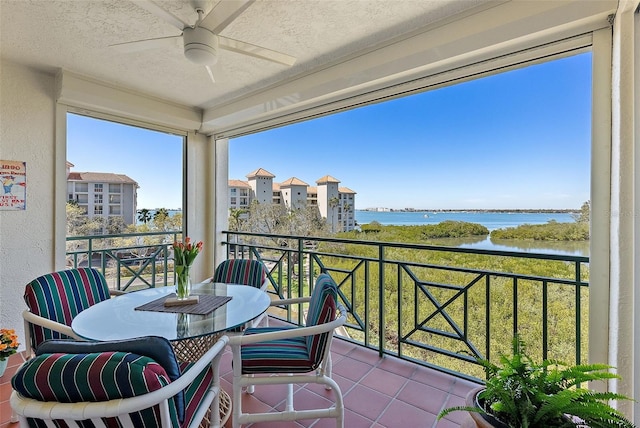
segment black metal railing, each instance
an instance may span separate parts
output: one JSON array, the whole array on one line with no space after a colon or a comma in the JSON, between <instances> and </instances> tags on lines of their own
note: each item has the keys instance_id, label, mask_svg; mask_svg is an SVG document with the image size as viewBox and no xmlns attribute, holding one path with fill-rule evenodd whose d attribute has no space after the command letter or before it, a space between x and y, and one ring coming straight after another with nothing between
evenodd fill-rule
<instances>
[{"instance_id":1,"label":"black metal railing","mask_svg":"<svg viewBox=\"0 0 640 428\"><path fill-rule=\"evenodd\" d=\"M101 271L112 289L123 291L169 285L173 284L173 271L172 244L182 235L182 231L170 231L166 232L156 232L79 236L66 237L67 247L67 266L76 268L83 266L94 267Z\"/></svg>"},{"instance_id":2,"label":"black metal railing","mask_svg":"<svg viewBox=\"0 0 640 428\"><path fill-rule=\"evenodd\" d=\"M378 350L380 355L390 354L452 374L477 381L484 376L475 358L497 359L501 353L508 354L515 332L525 341L530 355L535 358L552 358L571 363L585 363L588 336L588 257L459 248L425 245L226 231L227 257L257 258L268 266L272 292L283 298L309 295L315 278L319 272L329 272L338 284L340 296L349 314L344 334L350 340ZM301 307L297 311L285 310L272 315L297 324L303 324L305 310Z\"/></svg>"}]
</instances>

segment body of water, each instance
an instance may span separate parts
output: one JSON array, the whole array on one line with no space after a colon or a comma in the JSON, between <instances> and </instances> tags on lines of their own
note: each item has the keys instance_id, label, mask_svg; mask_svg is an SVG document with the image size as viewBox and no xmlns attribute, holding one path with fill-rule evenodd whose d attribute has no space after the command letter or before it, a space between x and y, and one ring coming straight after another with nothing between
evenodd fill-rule
<instances>
[{"instance_id":1,"label":"body of water","mask_svg":"<svg viewBox=\"0 0 640 428\"><path fill-rule=\"evenodd\" d=\"M356 221L360 225L376 221L381 224L386 225L420 225L437 224L444 221L458 221L481 224L491 231L497 229L512 227L516 227L523 224L544 224L550 221L554 220L558 222L573 222L574 219L571 214L565 213L506 213L484 212L380 212L356 210L355 215Z\"/></svg>"},{"instance_id":2,"label":"body of water","mask_svg":"<svg viewBox=\"0 0 640 428\"><path fill-rule=\"evenodd\" d=\"M356 220L359 225L370 223L376 221L383 225L423 225L436 224L449 220L481 224L491 231L498 229L514 227L524 224L543 224L553 221L564 223L576 221L570 213L551 213L467 212L463 211L457 212L383 212L356 210L355 215ZM589 256L589 242L556 242L512 240L493 240L488 236L459 239L446 238L438 241L444 246L506 251L539 252L539 253L584 256Z\"/></svg>"}]
</instances>

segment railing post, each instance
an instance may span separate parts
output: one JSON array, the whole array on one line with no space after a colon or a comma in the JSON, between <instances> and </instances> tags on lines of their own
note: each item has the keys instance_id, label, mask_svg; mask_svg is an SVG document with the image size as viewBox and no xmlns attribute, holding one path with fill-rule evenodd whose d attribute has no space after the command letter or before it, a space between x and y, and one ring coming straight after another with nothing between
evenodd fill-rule
<instances>
[{"instance_id":1,"label":"railing post","mask_svg":"<svg viewBox=\"0 0 640 428\"><path fill-rule=\"evenodd\" d=\"M576 270L575 269L576 281L576 295L575 299L576 303L576 365L581 364L581 275L580 262L575 262Z\"/></svg>"},{"instance_id":2,"label":"railing post","mask_svg":"<svg viewBox=\"0 0 640 428\"><path fill-rule=\"evenodd\" d=\"M369 346L370 342L370 330L369 326L370 318L369 307L370 309L369 302L370 295L369 293L370 289L369 285L370 277L370 265L368 260L365 261L364 286L364 301L365 311L364 316L365 320L364 325L364 342L365 346Z\"/></svg>"},{"instance_id":3,"label":"railing post","mask_svg":"<svg viewBox=\"0 0 640 428\"><path fill-rule=\"evenodd\" d=\"M301 287L305 277L304 272L304 240L300 237L298 240L298 247L297 251L298 257L298 281ZM310 272L310 277L309 286L310 290L313 283L312 279L312 272Z\"/></svg>"},{"instance_id":4,"label":"railing post","mask_svg":"<svg viewBox=\"0 0 640 428\"><path fill-rule=\"evenodd\" d=\"M92 261L93 257L92 252L92 247L93 243L92 238L89 238L88 243L88 267L91 268L92 266Z\"/></svg>"},{"instance_id":5,"label":"railing post","mask_svg":"<svg viewBox=\"0 0 640 428\"><path fill-rule=\"evenodd\" d=\"M385 316L384 317L385 309L385 298L384 287L385 283L384 278L384 247L381 243L379 246L378 244L379 254L378 258L379 268L379 282L378 286L379 290L379 356L382 357L384 353L386 339L386 335Z\"/></svg>"}]
</instances>

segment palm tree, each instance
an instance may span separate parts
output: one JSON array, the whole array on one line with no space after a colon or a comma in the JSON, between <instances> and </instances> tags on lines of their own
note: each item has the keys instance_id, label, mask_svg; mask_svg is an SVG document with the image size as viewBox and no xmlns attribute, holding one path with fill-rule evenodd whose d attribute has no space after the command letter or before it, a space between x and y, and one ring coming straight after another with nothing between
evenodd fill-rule
<instances>
[{"instance_id":1,"label":"palm tree","mask_svg":"<svg viewBox=\"0 0 640 428\"><path fill-rule=\"evenodd\" d=\"M160 208L154 213L153 218L154 221L158 219L161 220L170 216L169 215L167 208Z\"/></svg>"},{"instance_id":2,"label":"palm tree","mask_svg":"<svg viewBox=\"0 0 640 428\"><path fill-rule=\"evenodd\" d=\"M335 209L339 203L339 198L335 196L328 199L328 204L330 208L331 212L331 229L332 233L335 233L335 221L334 223Z\"/></svg>"},{"instance_id":3,"label":"palm tree","mask_svg":"<svg viewBox=\"0 0 640 428\"><path fill-rule=\"evenodd\" d=\"M152 219L151 214L149 210L145 208L138 211L138 221L139 221L146 225Z\"/></svg>"},{"instance_id":4,"label":"palm tree","mask_svg":"<svg viewBox=\"0 0 640 428\"><path fill-rule=\"evenodd\" d=\"M240 209L230 208L229 229L233 231L241 231L242 220L241 216L249 211L245 209Z\"/></svg>"}]
</instances>

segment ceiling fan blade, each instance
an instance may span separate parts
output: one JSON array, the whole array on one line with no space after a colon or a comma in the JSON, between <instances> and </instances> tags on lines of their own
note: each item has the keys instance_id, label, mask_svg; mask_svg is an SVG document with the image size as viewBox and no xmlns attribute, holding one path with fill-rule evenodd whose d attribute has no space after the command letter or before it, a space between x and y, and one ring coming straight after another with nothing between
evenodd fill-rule
<instances>
[{"instance_id":1,"label":"ceiling fan blade","mask_svg":"<svg viewBox=\"0 0 640 428\"><path fill-rule=\"evenodd\" d=\"M169 23L182 31L186 27L191 26L180 18L167 11L151 0L131 0L137 5Z\"/></svg>"},{"instance_id":2,"label":"ceiling fan blade","mask_svg":"<svg viewBox=\"0 0 640 428\"><path fill-rule=\"evenodd\" d=\"M221 36L218 36L219 47L223 49L243 54L289 66L291 66L295 63L296 59L295 57L279 52L255 45L237 40Z\"/></svg>"},{"instance_id":3,"label":"ceiling fan blade","mask_svg":"<svg viewBox=\"0 0 640 428\"><path fill-rule=\"evenodd\" d=\"M214 77L213 72L210 66L208 65L205 66L205 67L212 82L213 83L215 84L216 82Z\"/></svg>"},{"instance_id":4,"label":"ceiling fan blade","mask_svg":"<svg viewBox=\"0 0 640 428\"><path fill-rule=\"evenodd\" d=\"M168 37L141 40L117 44L111 45L109 47L124 53L136 52L158 48L174 48L180 46L182 36L172 36Z\"/></svg>"},{"instance_id":5,"label":"ceiling fan blade","mask_svg":"<svg viewBox=\"0 0 640 428\"><path fill-rule=\"evenodd\" d=\"M216 34L220 33L225 28L252 4L256 0L220 0L218 4L212 8L212 9L197 25L203 27Z\"/></svg>"}]
</instances>

